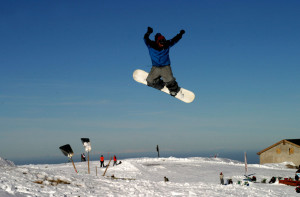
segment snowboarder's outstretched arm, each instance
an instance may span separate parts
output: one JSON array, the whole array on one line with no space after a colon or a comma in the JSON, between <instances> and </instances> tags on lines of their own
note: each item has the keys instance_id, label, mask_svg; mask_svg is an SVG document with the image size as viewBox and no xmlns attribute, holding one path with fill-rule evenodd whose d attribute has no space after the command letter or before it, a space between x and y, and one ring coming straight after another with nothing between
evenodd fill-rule
<instances>
[{"instance_id":1,"label":"snowboarder's outstretched arm","mask_svg":"<svg viewBox=\"0 0 300 197\"><path fill-rule=\"evenodd\" d=\"M173 38L170 40L169 39L169 43L170 47L171 47L177 43L182 37L182 36L185 32L185 30L181 30L179 34L178 34Z\"/></svg>"},{"instance_id":2,"label":"snowboarder's outstretched arm","mask_svg":"<svg viewBox=\"0 0 300 197\"><path fill-rule=\"evenodd\" d=\"M144 40L146 44L146 45L150 45L152 41L151 41L149 37L150 35L153 31L154 30L150 27L148 27L147 31L144 36Z\"/></svg>"}]
</instances>

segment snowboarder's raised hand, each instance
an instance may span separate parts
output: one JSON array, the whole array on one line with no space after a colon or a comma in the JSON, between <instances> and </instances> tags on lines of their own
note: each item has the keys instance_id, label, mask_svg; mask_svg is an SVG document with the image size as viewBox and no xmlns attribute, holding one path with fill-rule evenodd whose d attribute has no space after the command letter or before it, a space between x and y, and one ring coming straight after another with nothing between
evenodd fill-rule
<instances>
[{"instance_id":1,"label":"snowboarder's raised hand","mask_svg":"<svg viewBox=\"0 0 300 197\"><path fill-rule=\"evenodd\" d=\"M185 30L181 30L180 33L181 35L185 34Z\"/></svg>"},{"instance_id":2,"label":"snowboarder's raised hand","mask_svg":"<svg viewBox=\"0 0 300 197\"><path fill-rule=\"evenodd\" d=\"M153 33L153 29L150 27L148 27L147 33L149 33L149 34Z\"/></svg>"}]
</instances>

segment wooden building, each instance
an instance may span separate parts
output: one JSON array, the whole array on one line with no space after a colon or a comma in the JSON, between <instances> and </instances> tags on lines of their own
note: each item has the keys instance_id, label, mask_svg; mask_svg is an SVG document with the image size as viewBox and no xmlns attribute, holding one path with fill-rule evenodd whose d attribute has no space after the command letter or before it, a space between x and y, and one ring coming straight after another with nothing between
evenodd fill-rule
<instances>
[{"instance_id":1,"label":"wooden building","mask_svg":"<svg viewBox=\"0 0 300 197\"><path fill-rule=\"evenodd\" d=\"M257 153L259 155L260 159L260 164L271 163L272 163L293 162L296 166L300 166L300 139L285 139L276 143Z\"/></svg>"}]
</instances>

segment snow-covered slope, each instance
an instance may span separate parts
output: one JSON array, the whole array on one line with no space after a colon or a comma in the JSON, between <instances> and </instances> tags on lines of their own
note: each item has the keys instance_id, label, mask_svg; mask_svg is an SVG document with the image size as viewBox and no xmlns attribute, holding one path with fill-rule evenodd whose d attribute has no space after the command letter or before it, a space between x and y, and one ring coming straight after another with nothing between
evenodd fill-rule
<instances>
[{"instance_id":1,"label":"snow-covered slope","mask_svg":"<svg viewBox=\"0 0 300 197\"><path fill-rule=\"evenodd\" d=\"M105 174L108 176L101 176L104 172L105 168L99 168L99 161L94 161L90 162L91 174L87 174L87 162L75 163L78 173L76 173L71 163L48 165L31 165L17 166L1 165L0 170L0 196L96 196L184 196L286 196L298 196L294 187L278 184L251 183L247 186L236 183L244 179L244 164L240 162L227 159L215 158L171 158L150 158L128 159L122 161L122 164L115 166L110 166ZM250 164L248 167L248 173L255 173L258 182L264 179L270 180L271 176L282 177L294 177L295 170L285 168L285 164L267 165ZM219 175L222 171L225 179L232 178L234 185L220 185ZM168 178L170 182L164 182L164 177ZM111 178L112 175L119 179ZM96 165L98 174L96 175Z\"/></svg>"}]
</instances>

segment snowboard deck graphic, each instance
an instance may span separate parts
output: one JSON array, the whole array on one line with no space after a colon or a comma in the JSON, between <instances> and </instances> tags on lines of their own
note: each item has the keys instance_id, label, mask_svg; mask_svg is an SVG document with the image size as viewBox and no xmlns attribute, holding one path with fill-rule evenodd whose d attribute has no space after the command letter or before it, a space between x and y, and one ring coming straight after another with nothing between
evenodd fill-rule
<instances>
[{"instance_id":1,"label":"snowboard deck graphic","mask_svg":"<svg viewBox=\"0 0 300 197\"><path fill-rule=\"evenodd\" d=\"M183 88L180 88L180 90L175 97L176 98L186 103L190 103L194 100L195 96L196 95L192 92ZM133 72L133 76L134 80L145 85L147 85L147 83L146 79L148 75L148 73L140 69L138 69ZM167 87L165 85L164 88L160 90L160 91L164 92L168 94L170 94L170 93Z\"/></svg>"}]
</instances>

